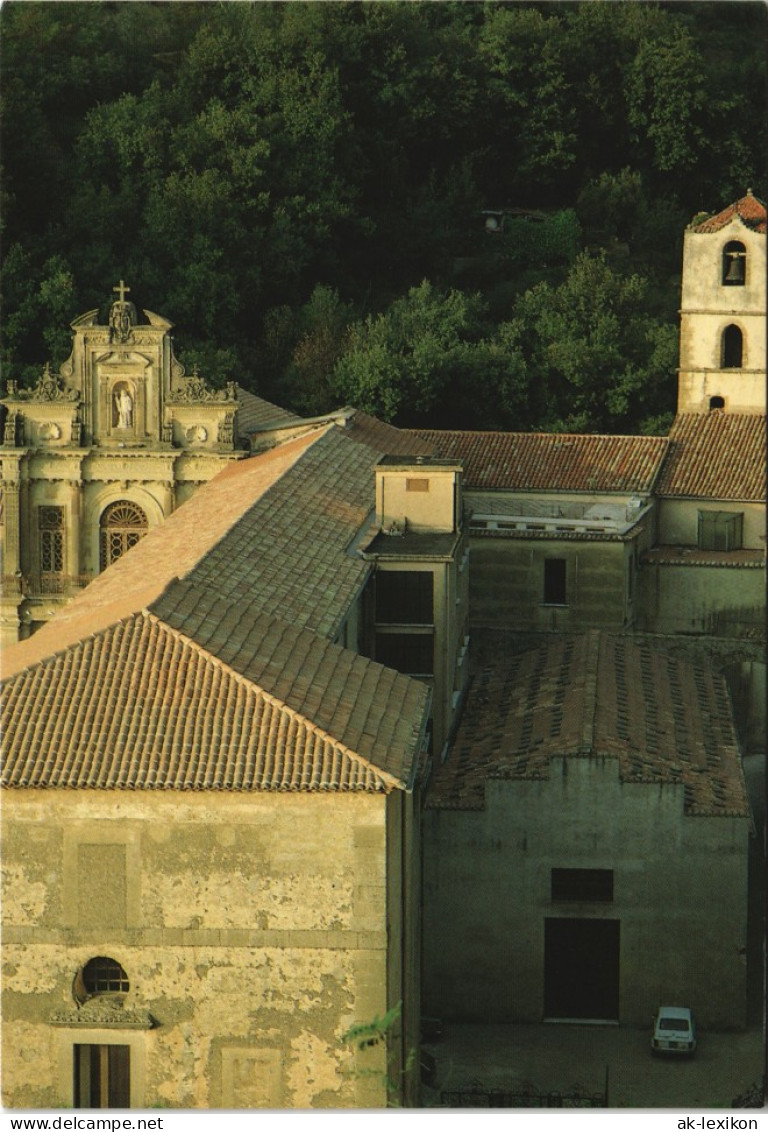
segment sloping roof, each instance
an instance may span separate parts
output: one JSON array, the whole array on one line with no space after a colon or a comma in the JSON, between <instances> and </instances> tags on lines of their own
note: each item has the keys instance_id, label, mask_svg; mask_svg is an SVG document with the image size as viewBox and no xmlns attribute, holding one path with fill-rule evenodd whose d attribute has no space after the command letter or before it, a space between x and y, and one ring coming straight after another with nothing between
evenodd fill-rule
<instances>
[{"instance_id":1,"label":"sloping roof","mask_svg":"<svg viewBox=\"0 0 768 1132\"><path fill-rule=\"evenodd\" d=\"M424 712L427 688L316 637L266 619L251 619L247 639L240 633L240 644L248 649L247 676L147 611L134 615L16 675L4 685L3 728L6 737L3 780L5 786L150 789L299 790L383 791L407 786L418 757L420 735L417 720ZM290 682L304 663L306 668L286 699L302 701L303 713L269 690ZM333 736L321 725L325 721L338 729ZM343 741L355 738L355 750Z\"/></svg>"},{"instance_id":2,"label":"sloping roof","mask_svg":"<svg viewBox=\"0 0 768 1132\"><path fill-rule=\"evenodd\" d=\"M301 418L295 414L272 403L254 394L238 385L237 393L238 399L237 424L237 432L240 437L244 437L257 428L277 424L300 423Z\"/></svg>"},{"instance_id":3,"label":"sloping roof","mask_svg":"<svg viewBox=\"0 0 768 1132\"><path fill-rule=\"evenodd\" d=\"M236 523L249 508L268 491L321 435L317 432L289 442L266 453L229 464L159 526L151 530L131 551L98 576L54 618L30 638L3 651L3 674L10 674L143 608L160 595L171 580L189 572Z\"/></svg>"},{"instance_id":4,"label":"sloping roof","mask_svg":"<svg viewBox=\"0 0 768 1132\"><path fill-rule=\"evenodd\" d=\"M692 225L690 230L697 233L710 233L717 232L728 224L737 215L747 227L761 233L766 233L766 207L764 203L752 194L750 189L746 195L713 216L696 225Z\"/></svg>"},{"instance_id":5,"label":"sloping roof","mask_svg":"<svg viewBox=\"0 0 768 1132\"><path fill-rule=\"evenodd\" d=\"M264 612L273 613L290 623L332 638L337 632L372 567L347 549L374 506L374 466L380 454L352 441L333 424L321 432L309 434L312 440L302 455L188 574L190 580L230 601L254 601Z\"/></svg>"},{"instance_id":6,"label":"sloping roof","mask_svg":"<svg viewBox=\"0 0 768 1132\"><path fill-rule=\"evenodd\" d=\"M416 435L434 444L440 456L463 461L465 490L485 490L646 493L651 490L658 474L667 445L667 439L663 437L417 430Z\"/></svg>"},{"instance_id":7,"label":"sloping roof","mask_svg":"<svg viewBox=\"0 0 768 1132\"><path fill-rule=\"evenodd\" d=\"M348 549L373 508L374 465L382 454L351 440L337 425L329 425L251 459L230 465L95 581L58 616L31 639L9 649L5 658L10 782L43 785L108 785L251 789L408 789L417 768L429 697L427 686L330 643L373 567Z\"/></svg>"},{"instance_id":8,"label":"sloping roof","mask_svg":"<svg viewBox=\"0 0 768 1132\"><path fill-rule=\"evenodd\" d=\"M435 455L437 450L437 445L410 430L399 429L359 410L354 410L349 419L346 428L346 434L357 441L389 455Z\"/></svg>"},{"instance_id":9,"label":"sloping roof","mask_svg":"<svg viewBox=\"0 0 768 1132\"><path fill-rule=\"evenodd\" d=\"M618 759L621 782L682 784L686 814L748 816L746 793L725 681L708 666L687 662L625 636L613 636L595 631L579 637L559 637L527 652L510 653L507 635L487 631L478 638L465 711L450 753L429 784L426 805L438 809L483 809L485 782L490 779L548 779L552 757L612 756Z\"/></svg>"},{"instance_id":10,"label":"sloping roof","mask_svg":"<svg viewBox=\"0 0 768 1132\"><path fill-rule=\"evenodd\" d=\"M764 501L766 496L766 434L765 419L762 414L732 414L717 409L707 413L685 413L677 416L670 431L669 450L655 491L662 497L705 498L715 500Z\"/></svg>"}]
</instances>

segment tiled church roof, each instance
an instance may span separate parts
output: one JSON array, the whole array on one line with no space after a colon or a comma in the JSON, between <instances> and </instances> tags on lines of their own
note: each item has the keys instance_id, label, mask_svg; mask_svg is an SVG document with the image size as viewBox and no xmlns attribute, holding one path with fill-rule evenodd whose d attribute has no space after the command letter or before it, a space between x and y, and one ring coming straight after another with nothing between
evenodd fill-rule
<instances>
[{"instance_id":1,"label":"tiled church roof","mask_svg":"<svg viewBox=\"0 0 768 1132\"><path fill-rule=\"evenodd\" d=\"M713 216L696 225L692 226L690 230L697 233L713 233L722 229L737 215L749 229L762 233L766 232L766 205L749 191L746 195Z\"/></svg>"},{"instance_id":2,"label":"tiled church roof","mask_svg":"<svg viewBox=\"0 0 768 1132\"><path fill-rule=\"evenodd\" d=\"M261 684L245 676L150 613L138 613L20 673L4 685L3 730L6 735L3 786L171 789L383 791L408 785L420 738L411 721L424 711L427 688L315 637L277 624L251 622L250 666L260 668ZM296 643L303 661L314 667L312 692L316 701L304 698L305 713L295 710L268 689L297 668ZM337 735L330 735L312 716L337 726ZM354 750L338 736L356 739ZM261 650L272 654L257 663Z\"/></svg>"},{"instance_id":3,"label":"tiled church roof","mask_svg":"<svg viewBox=\"0 0 768 1132\"><path fill-rule=\"evenodd\" d=\"M656 488L657 494L662 497L705 498L715 500L765 501L766 495L766 423L763 414L733 414L715 410L707 413L685 413L677 416L670 431L669 451Z\"/></svg>"},{"instance_id":4,"label":"tiled church roof","mask_svg":"<svg viewBox=\"0 0 768 1132\"><path fill-rule=\"evenodd\" d=\"M485 782L490 779L516 780L549 778L552 757L616 757L622 782L683 785L686 814L748 816L749 809L725 681L708 666L687 662L626 637L591 632L579 637L561 637L526 652L511 653L506 635L487 631L477 639L467 703L452 749L428 787L426 806L439 809L483 809Z\"/></svg>"},{"instance_id":5,"label":"tiled church roof","mask_svg":"<svg viewBox=\"0 0 768 1132\"><path fill-rule=\"evenodd\" d=\"M331 643L372 567L347 549L371 510L375 464L382 453L351 440L338 425L329 425L260 455L229 466L97 579L56 618L27 641L8 649L4 661L10 784L162 786L170 788L293 789L409 789L418 764L429 696L427 686Z\"/></svg>"},{"instance_id":6,"label":"tiled church roof","mask_svg":"<svg viewBox=\"0 0 768 1132\"><path fill-rule=\"evenodd\" d=\"M662 437L419 430L414 434L434 444L439 456L464 461L464 488L471 490L501 489L528 491L647 493L651 490L659 471L668 441Z\"/></svg>"}]
</instances>

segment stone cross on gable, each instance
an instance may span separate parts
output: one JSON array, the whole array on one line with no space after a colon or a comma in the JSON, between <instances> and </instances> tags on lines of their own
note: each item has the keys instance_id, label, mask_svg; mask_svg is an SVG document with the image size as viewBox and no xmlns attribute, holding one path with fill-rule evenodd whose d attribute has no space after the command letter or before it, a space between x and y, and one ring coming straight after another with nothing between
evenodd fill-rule
<instances>
[{"instance_id":1,"label":"stone cross on gable","mask_svg":"<svg viewBox=\"0 0 768 1132\"><path fill-rule=\"evenodd\" d=\"M125 302L125 293L131 290L131 288L125 285L123 280L121 279L119 284L120 285L112 288L114 292L119 292L119 298L120 302Z\"/></svg>"}]
</instances>

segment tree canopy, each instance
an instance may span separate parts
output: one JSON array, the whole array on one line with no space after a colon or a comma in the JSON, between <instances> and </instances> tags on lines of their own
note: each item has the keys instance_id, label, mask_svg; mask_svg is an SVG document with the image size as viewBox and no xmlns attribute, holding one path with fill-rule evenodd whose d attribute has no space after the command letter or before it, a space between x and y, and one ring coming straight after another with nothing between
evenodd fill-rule
<instances>
[{"instance_id":1,"label":"tree canopy","mask_svg":"<svg viewBox=\"0 0 768 1132\"><path fill-rule=\"evenodd\" d=\"M46 360L59 364L69 349L68 321L83 310L107 307L115 280L127 278L140 305L166 313L178 326L180 352L217 383L229 378L303 412L319 412L345 399L393 420L491 428L649 429L674 408L674 351L682 229L693 215L763 189L766 10L760 2L644 4L491 2L187 3L74 2L63 4L10 0L2 8L3 309L1 355L5 374L28 381ZM483 213L505 213L504 231L486 232Z\"/></svg>"}]
</instances>

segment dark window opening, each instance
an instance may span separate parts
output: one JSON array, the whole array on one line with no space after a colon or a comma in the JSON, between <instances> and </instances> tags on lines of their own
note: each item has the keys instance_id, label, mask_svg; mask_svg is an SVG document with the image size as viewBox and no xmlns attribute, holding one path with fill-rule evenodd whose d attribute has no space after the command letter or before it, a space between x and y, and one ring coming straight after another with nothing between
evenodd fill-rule
<instances>
[{"instance_id":1,"label":"dark window opening","mask_svg":"<svg viewBox=\"0 0 768 1132\"><path fill-rule=\"evenodd\" d=\"M104 570L138 542L147 533L148 523L146 515L139 506L129 501L118 501L105 508L100 520L100 569Z\"/></svg>"},{"instance_id":2,"label":"dark window opening","mask_svg":"<svg viewBox=\"0 0 768 1132\"><path fill-rule=\"evenodd\" d=\"M546 559L544 563L544 593L543 600L545 604L567 605L566 578L566 559Z\"/></svg>"},{"instance_id":3,"label":"dark window opening","mask_svg":"<svg viewBox=\"0 0 768 1132\"><path fill-rule=\"evenodd\" d=\"M700 511L698 517L698 545L700 549L717 550L727 551L741 549L743 545L743 513L738 513L715 511Z\"/></svg>"},{"instance_id":4,"label":"dark window opening","mask_svg":"<svg viewBox=\"0 0 768 1132\"><path fill-rule=\"evenodd\" d=\"M121 965L113 959L105 956L100 956L90 960L82 970L82 980L84 988L89 995L112 993L127 993L130 988L128 977Z\"/></svg>"},{"instance_id":5,"label":"dark window opening","mask_svg":"<svg viewBox=\"0 0 768 1132\"><path fill-rule=\"evenodd\" d=\"M720 396L712 396L709 401L709 409L710 411L724 408L725 404L724 398Z\"/></svg>"},{"instance_id":6,"label":"dark window opening","mask_svg":"<svg viewBox=\"0 0 768 1132\"><path fill-rule=\"evenodd\" d=\"M434 674L433 641L432 634L376 633L376 661L404 674L414 676L430 676Z\"/></svg>"},{"instance_id":7,"label":"dark window opening","mask_svg":"<svg viewBox=\"0 0 768 1132\"><path fill-rule=\"evenodd\" d=\"M130 1108L130 1047L123 1045L97 1045L75 1044L74 1049L74 1108Z\"/></svg>"},{"instance_id":8,"label":"dark window opening","mask_svg":"<svg viewBox=\"0 0 768 1132\"><path fill-rule=\"evenodd\" d=\"M728 286L743 286L745 282L746 250L745 246L740 241L731 241L724 247L722 258L722 284Z\"/></svg>"},{"instance_id":9,"label":"dark window opening","mask_svg":"<svg viewBox=\"0 0 768 1132\"><path fill-rule=\"evenodd\" d=\"M738 368L742 366L743 350L743 337L741 329L737 325L731 324L725 328L722 336L721 349L721 362L722 368Z\"/></svg>"},{"instance_id":10,"label":"dark window opening","mask_svg":"<svg viewBox=\"0 0 768 1132\"><path fill-rule=\"evenodd\" d=\"M613 870L595 869L552 868L551 873L551 897L552 901L609 902L613 901Z\"/></svg>"},{"instance_id":11,"label":"dark window opening","mask_svg":"<svg viewBox=\"0 0 768 1132\"><path fill-rule=\"evenodd\" d=\"M431 625L433 621L433 576L431 572L402 571L385 572L381 571L376 574L376 621L380 624L416 624Z\"/></svg>"}]
</instances>

